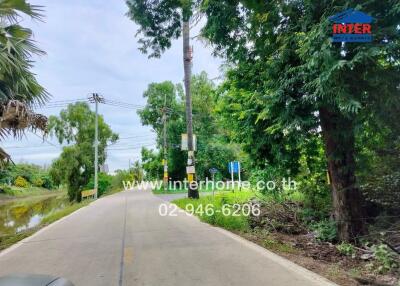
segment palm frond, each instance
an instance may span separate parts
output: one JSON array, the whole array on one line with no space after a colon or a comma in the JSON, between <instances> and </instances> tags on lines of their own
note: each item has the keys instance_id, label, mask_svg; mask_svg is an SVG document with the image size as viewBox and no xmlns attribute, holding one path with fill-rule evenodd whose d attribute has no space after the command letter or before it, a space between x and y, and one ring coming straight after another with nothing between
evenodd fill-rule
<instances>
[{"instance_id":1,"label":"palm frond","mask_svg":"<svg viewBox=\"0 0 400 286\"><path fill-rule=\"evenodd\" d=\"M0 18L9 22L14 23L18 22L20 17L19 13L22 13L31 17L37 20L43 20L43 6L36 5L32 5L28 3L24 0L2 0L0 3Z\"/></svg>"},{"instance_id":2,"label":"palm frond","mask_svg":"<svg viewBox=\"0 0 400 286\"><path fill-rule=\"evenodd\" d=\"M30 129L35 131L40 130L47 134L47 118L41 114L37 114L31 111L29 107L24 103L17 100L11 100L0 107L0 130L3 132L2 135L5 136L9 134L19 139L24 133L25 129Z\"/></svg>"},{"instance_id":3,"label":"palm frond","mask_svg":"<svg viewBox=\"0 0 400 286\"><path fill-rule=\"evenodd\" d=\"M11 162L12 162L10 155L8 154L0 147L0 168L4 168L3 167Z\"/></svg>"}]
</instances>

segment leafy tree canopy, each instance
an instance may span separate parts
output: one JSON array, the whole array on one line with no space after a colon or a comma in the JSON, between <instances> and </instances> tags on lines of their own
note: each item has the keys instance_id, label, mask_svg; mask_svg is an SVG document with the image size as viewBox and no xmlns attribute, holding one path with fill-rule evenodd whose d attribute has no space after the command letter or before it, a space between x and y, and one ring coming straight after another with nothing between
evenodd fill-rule
<instances>
[{"instance_id":1,"label":"leafy tree canopy","mask_svg":"<svg viewBox=\"0 0 400 286\"><path fill-rule=\"evenodd\" d=\"M87 103L77 103L68 105L67 110L62 110L59 117L53 116L49 117L49 124L50 134L57 137L60 143L73 144L63 148L60 158L53 162L51 173L55 182L67 184L69 193L70 199L80 201L80 193L92 177L94 173L94 150L95 128L95 113L91 111ZM98 119L99 141L99 164L103 164L106 159L106 149L107 145L118 140L118 135L112 132L111 128L106 123L101 115Z\"/></svg>"},{"instance_id":2,"label":"leafy tree canopy","mask_svg":"<svg viewBox=\"0 0 400 286\"><path fill-rule=\"evenodd\" d=\"M129 9L128 16L131 20L137 23L140 27L136 35L140 37L139 42L141 46L140 50L146 54L150 53L149 57L160 57L165 50L171 47L171 41L180 37L181 35L181 23L183 20L188 21L193 14L193 10L199 1L189 0L167 0L157 1L135 0L127 0L126 3Z\"/></svg>"}]
</instances>

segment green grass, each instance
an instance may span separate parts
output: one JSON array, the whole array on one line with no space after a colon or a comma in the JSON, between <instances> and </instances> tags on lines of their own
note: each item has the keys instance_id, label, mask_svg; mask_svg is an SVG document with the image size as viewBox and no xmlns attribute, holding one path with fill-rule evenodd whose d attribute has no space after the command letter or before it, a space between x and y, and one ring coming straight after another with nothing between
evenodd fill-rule
<instances>
[{"instance_id":1,"label":"green grass","mask_svg":"<svg viewBox=\"0 0 400 286\"><path fill-rule=\"evenodd\" d=\"M71 204L62 209L49 214L42 219L39 226L16 234L4 236L0 237L0 251L11 246L12 245L30 236L45 226L50 224L70 214L83 207L88 205L93 200L86 200L79 203Z\"/></svg>"},{"instance_id":2,"label":"green grass","mask_svg":"<svg viewBox=\"0 0 400 286\"><path fill-rule=\"evenodd\" d=\"M295 248L294 247L290 245L276 240L272 238L268 238L263 241L263 245L264 247L273 251L283 252L284 253L295 253L297 252Z\"/></svg>"},{"instance_id":3,"label":"green grass","mask_svg":"<svg viewBox=\"0 0 400 286\"><path fill-rule=\"evenodd\" d=\"M163 187L157 188L159 189L154 189L153 192L155 194L172 194L183 193L187 193L189 189L185 188L174 188L172 185L172 188L168 188L168 190L166 191L164 191ZM201 186L203 187L199 188L199 192L212 192L212 190L211 186Z\"/></svg>"},{"instance_id":4,"label":"green grass","mask_svg":"<svg viewBox=\"0 0 400 286\"><path fill-rule=\"evenodd\" d=\"M173 183L172 186L169 186L168 190L164 192L163 186L157 189L153 189L153 194L170 194L187 193L189 189L185 188L174 188ZM212 182L208 182L208 184L201 184L199 187L199 192L211 192L213 191ZM215 193L226 192L231 192L232 188L230 187L223 190L217 190L214 185L214 189ZM242 190L239 190L239 186L236 186L232 189L236 192L237 191L246 191L246 189L242 188Z\"/></svg>"},{"instance_id":5,"label":"green grass","mask_svg":"<svg viewBox=\"0 0 400 286\"><path fill-rule=\"evenodd\" d=\"M51 194L55 194L59 193L64 192L66 191L62 189L58 190L51 190L39 187L30 187L24 188L13 186L9 187L8 185L7 187L3 187L4 189L4 195L11 197L20 198L18 197L38 196Z\"/></svg>"},{"instance_id":6,"label":"green grass","mask_svg":"<svg viewBox=\"0 0 400 286\"><path fill-rule=\"evenodd\" d=\"M93 200L86 200L79 203L74 203L70 205L69 205L62 209L51 213L44 217L41 221L41 225L47 225L52 223L70 214L83 207L88 205Z\"/></svg>"},{"instance_id":7,"label":"green grass","mask_svg":"<svg viewBox=\"0 0 400 286\"><path fill-rule=\"evenodd\" d=\"M255 194L249 191L243 191L239 192L233 192L216 194L215 196L206 196L196 200L186 198L174 200L172 203L183 209L188 211L193 205L193 210L206 209L207 205L211 205L213 210L214 210L212 214L201 213L199 212L194 212L200 219L202 221L214 225L222 227L229 230L247 231L249 229L248 218L240 212L238 216L229 215L224 215L222 211L224 205L243 204L248 202Z\"/></svg>"},{"instance_id":8,"label":"green grass","mask_svg":"<svg viewBox=\"0 0 400 286\"><path fill-rule=\"evenodd\" d=\"M32 229L13 235L12 235L0 237L0 251L7 248L25 238L31 235L36 232L39 228L34 228L36 229Z\"/></svg>"},{"instance_id":9,"label":"green grass","mask_svg":"<svg viewBox=\"0 0 400 286\"><path fill-rule=\"evenodd\" d=\"M162 187L158 189L154 189L152 190L153 194L174 194L185 193L188 191L185 189L169 189L166 191L164 191L163 187Z\"/></svg>"}]
</instances>

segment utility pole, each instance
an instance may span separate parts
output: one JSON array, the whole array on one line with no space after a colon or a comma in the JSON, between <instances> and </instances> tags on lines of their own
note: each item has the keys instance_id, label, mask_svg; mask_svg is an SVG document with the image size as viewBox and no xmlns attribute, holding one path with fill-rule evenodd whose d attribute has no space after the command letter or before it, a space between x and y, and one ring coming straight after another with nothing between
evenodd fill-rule
<instances>
[{"instance_id":1,"label":"utility pole","mask_svg":"<svg viewBox=\"0 0 400 286\"><path fill-rule=\"evenodd\" d=\"M190 87L193 52L192 48L190 46L190 27L189 20L184 20L182 24L183 47L184 69L184 82L186 97L186 113L188 144L188 149L187 172L189 184L188 197L191 198L199 198L199 194L197 184L193 186L192 182L196 181L195 164L193 137L192 110L191 85Z\"/></svg>"},{"instance_id":2,"label":"utility pole","mask_svg":"<svg viewBox=\"0 0 400 286\"><path fill-rule=\"evenodd\" d=\"M168 184L168 172L167 153L167 109L166 105L167 101L166 96L166 92L164 95L163 120L163 166L164 164L163 180L164 192L167 192Z\"/></svg>"},{"instance_id":3,"label":"utility pole","mask_svg":"<svg viewBox=\"0 0 400 286\"><path fill-rule=\"evenodd\" d=\"M95 152L94 173L94 183L95 194L94 196L96 200L98 197L98 143L99 145L98 136L98 104L99 102L103 102L103 98L98 94L97 93L93 93L91 99L90 97L90 102L95 104L95 138L94 142Z\"/></svg>"}]
</instances>

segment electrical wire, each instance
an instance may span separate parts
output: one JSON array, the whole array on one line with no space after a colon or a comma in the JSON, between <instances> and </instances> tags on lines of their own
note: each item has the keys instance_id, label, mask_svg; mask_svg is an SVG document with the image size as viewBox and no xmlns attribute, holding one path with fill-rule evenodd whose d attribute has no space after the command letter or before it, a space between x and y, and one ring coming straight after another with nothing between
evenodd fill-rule
<instances>
[{"instance_id":1,"label":"electrical wire","mask_svg":"<svg viewBox=\"0 0 400 286\"><path fill-rule=\"evenodd\" d=\"M120 140L134 139L139 138L150 138L154 137L154 134L147 134L145 135L132 136L126 137L122 137L117 140Z\"/></svg>"},{"instance_id":2,"label":"electrical wire","mask_svg":"<svg viewBox=\"0 0 400 286\"><path fill-rule=\"evenodd\" d=\"M52 146L57 148L61 148L63 146L59 145L58 146L52 143L45 138L43 137L41 137L35 133L31 131L29 131L29 132L45 142Z\"/></svg>"},{"instance_id":3,"label":"electrical wire","mask_svg":"<svg viewBox=\"0 0 400 286\"><path fill-rule=\"evenodd\" d=\"M107 148L107 151L114 151L129 150L133 150L140 149L144 147L156 147L156 144L150 144L148 145L143 145L129 146L124 148L120 147L122 148Z\"/></svg>"}]
</instances>

